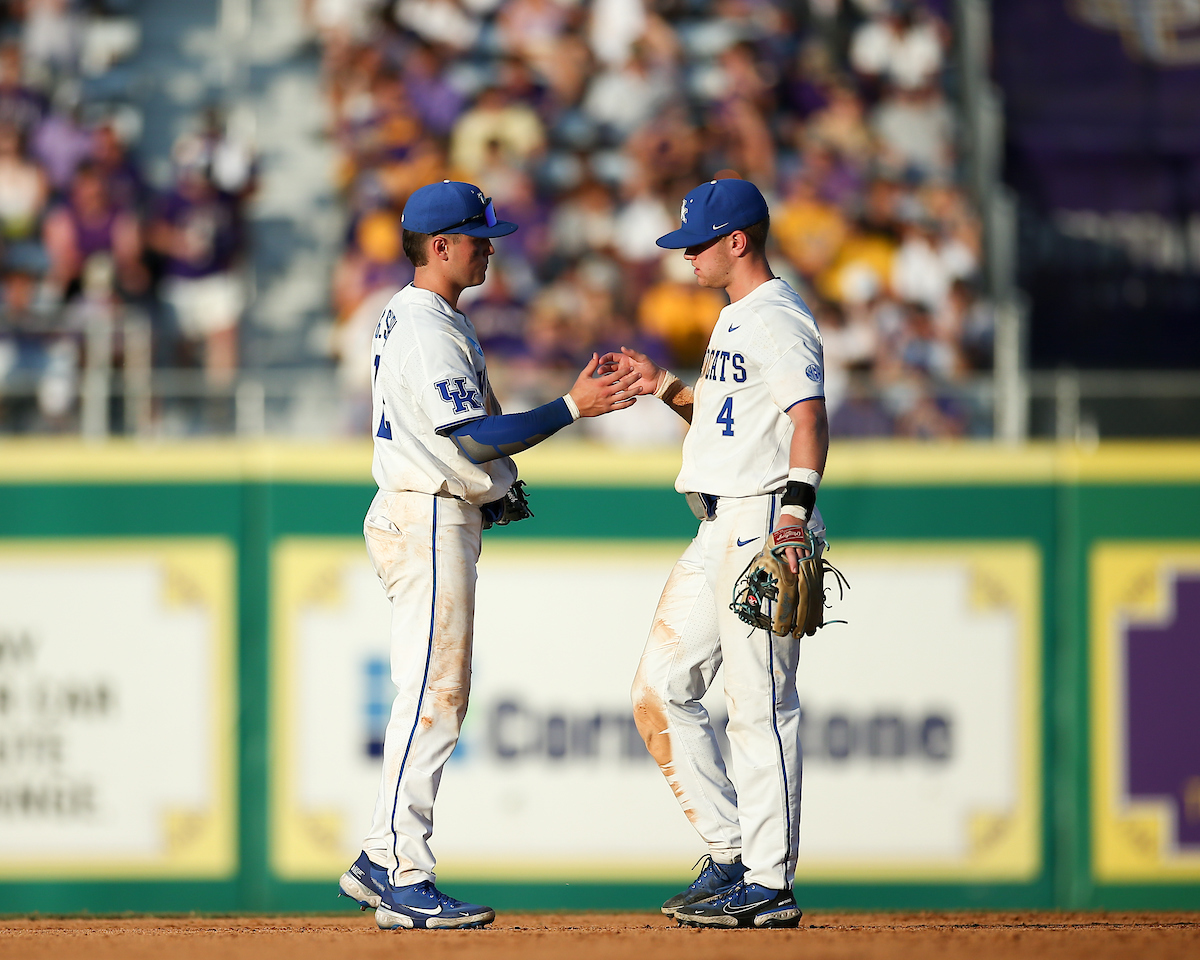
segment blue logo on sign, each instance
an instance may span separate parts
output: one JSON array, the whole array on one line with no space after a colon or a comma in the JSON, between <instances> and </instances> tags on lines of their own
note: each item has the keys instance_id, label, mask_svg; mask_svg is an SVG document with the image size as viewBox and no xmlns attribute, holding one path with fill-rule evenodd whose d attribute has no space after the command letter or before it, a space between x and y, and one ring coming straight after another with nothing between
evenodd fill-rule
<instances>
[{"instance_id":1,"label":"blue logo on sign","mask_svg":"<svg viewBox=\"0 0 1200 960\"><path fill-rule=\"evenodd\" d=\"M822 372L820 367L815 364L811 364L806 367L805 373L809 379L815 382L821 382L822 378Z\"/></svg>"},{"instance_id":2,"label":"blue logo on sign","mask_svg":"<svg viewBox=\"0 0 1200 960\"><path fill-rule=\"evenodd\" d=\"M470 408L482 410L483 406L478 391L467 387L466 378L454 378L452 382L449 378L435 384L444 402L453 403L456 413L461 413Z\"/></svg>"},{"instance_id":3,"label":"blue logo on sign","mask_svg":"<svg viewBox=\"0 0 1200 960\"><path fill-rule=\"evenodd\" d=\"M385 732L390 715L392 701L395 695L395 690L390 681L390 669L388 661L383 657L373 656L367 659L363 665L364 697L364 746L367 756L374 758L382 757Z\"/></svg>"}]
</instances>

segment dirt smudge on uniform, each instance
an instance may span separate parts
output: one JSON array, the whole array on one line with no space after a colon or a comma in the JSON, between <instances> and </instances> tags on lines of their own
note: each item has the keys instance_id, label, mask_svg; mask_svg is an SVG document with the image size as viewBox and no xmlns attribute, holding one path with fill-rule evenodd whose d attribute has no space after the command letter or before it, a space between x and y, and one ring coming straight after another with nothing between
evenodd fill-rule
<instances>
[{"instance_id":1,"label":"dirt smudge on uniform","mask_svg":"<svg viewBox=\"0 0 1200 960\"><path fill-rule=\"evenodd\" d=\"M651 634L656 646L667 646L679 643L680 637L676 630L665 620L661 618L656 618L653 623L651 629Z\"/></svg>"},{"instance_id":2,"label":"dirt smudge on uniform","mask_svg":"<svg viewBox=\"0 0 1200 960\"><path fill-rule=\"evenodd\" d=\"M420 723L423 728L428 729L432 727L434 721L432 716L422 716L420 719Z\"/></svg>"},{"instance_id":3,"label":"dirt smudge on uniform","mask_svg":"<svg viewBox=\"0 0 1200 960\"><path fill-rule=\"evenodd\" d=\"M473 582L474 574L469 551L439 550L444 565L438 570L439 587L434 604L433 617L433 645L428 688L431 698L431 709L434 713L456 716L460 723L465 715L469 693L473 642L474 590L460 588ZM451 523L439 536L460 536L461 530ZM445 588L446 584L460 585L458 588Z\"/></svg>"},{"instance_id":4,"label":"dirt smudge on uniform","mask_svg":"<svg viewBox=\"0 0 1200 960\"><path fill-rule=\"evenodd\" d=\"M666 714L662 700L655 690L641 685L634 709L635 723L645 742L648 750L663 774L676 797L682 799L683 789L676 779Z\"/></svg>"},{"instance_id":5,"label":"dirt smudge on uniform","mask_svg":"<svg viewBox=\"0 0 1200 960\"><path fill-rule=\"evenodd\" d=\"M663 703L657 692L651 688L642 686L634 710L635 723L651 755L663 770L671 765L671 748L667 729L668 723Z\"/></svg>"}]
</instances>

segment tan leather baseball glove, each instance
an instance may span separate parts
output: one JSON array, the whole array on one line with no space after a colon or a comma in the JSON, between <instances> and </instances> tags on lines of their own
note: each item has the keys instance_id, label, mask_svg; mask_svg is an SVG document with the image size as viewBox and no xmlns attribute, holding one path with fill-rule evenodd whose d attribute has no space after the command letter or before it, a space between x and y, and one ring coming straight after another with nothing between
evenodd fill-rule
<instances>
[{"instance_id":1,"label":"tan leather baseball glove","mask_svg":"<svg viewBox=\"0 0 1200 960\"><path fill-rule=\"evenodd\" d=\"M741 620L759 629L769 629L774 635L811 636L824 624L825 597L823 579L827 569L838 579L839 589L849 586L842 574L821 556L823 543L815 543L805 528L798 525L778 529L769 536L766 546L752 559L735 584L731 608ZM791 546L798 554L798 574L791 571L785 552Z\"/></svg>"}]
</instances>

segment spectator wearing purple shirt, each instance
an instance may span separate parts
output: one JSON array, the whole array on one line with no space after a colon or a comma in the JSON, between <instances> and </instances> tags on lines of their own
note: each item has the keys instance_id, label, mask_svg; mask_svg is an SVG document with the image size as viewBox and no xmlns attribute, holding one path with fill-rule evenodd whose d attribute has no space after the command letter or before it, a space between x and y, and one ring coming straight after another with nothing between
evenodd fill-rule
<instances>
[{"instance_id":1,"label":"spectator wearing purple shirt","mask_svg":"<svg viewBox=\"0 0 1200 960\"><path fill-rule=\"evenodd\" d=\"M111 257L116 279L122 291L131 294L141 293L146 288L147 276L142 260L142 243L139 223L133 214L116 206L109 196L106 179L92 163L84 163L74 174L67 202L57 207L47 216L43 229L43 237L50 264L47 280L50 286L60 297L67 298L77 292L85 264L94 257Z\"/></svg>"},{"instance_id":2,"label":"spectator wearing purple shirt","mask_svg":"<svg viewBox=\"0 0 1200 960\"><path fill-rule=\"evenodd\" d=\"M41 122L47 111L47 104L44 96L22 84L22 59L19 44L8 42L0 46L0 123L13 126L24 136L31 134Z\"/></svg>"},{"instance_id":3,"label":"spectator wearing purple shirt","mask_svg":"<svg viewBox=\"0 0 1200 960\"><path fill-rule=\"evenodd\" d=\"M236 198L215 188L210 178L206 155L184 143L176 152L179 163L176 187L158 203L148 231L149 247L162 257L161 299L174 309L181 337L189 347L198 346L203 354L203 365L210 382L222 385L231 381L238 364L238 327L245 304L244 286L235 266L241 243L240 217Z\"/></svg>"}]
</instances>

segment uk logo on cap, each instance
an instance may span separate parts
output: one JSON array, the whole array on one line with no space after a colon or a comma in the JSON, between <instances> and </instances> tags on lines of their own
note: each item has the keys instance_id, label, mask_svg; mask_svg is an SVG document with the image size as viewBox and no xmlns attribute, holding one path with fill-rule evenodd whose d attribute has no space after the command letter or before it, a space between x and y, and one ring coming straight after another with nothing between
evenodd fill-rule
<instances>
[{"instance_id":1,"label":"uk logo on cap","mask_svg":"<svg viewBox=\"0 0 1200 960\"><path fill-rule=\"evenodd\" d=\"M717 237L723 236L766 219L770 213L767 204L758 188L748 181L733 178L708 181L690 191L684 199L680 210L681 228L661 237L656 241L659 246L668 249L681 249L704 244Z\"/></svg>"}]
</instances>

